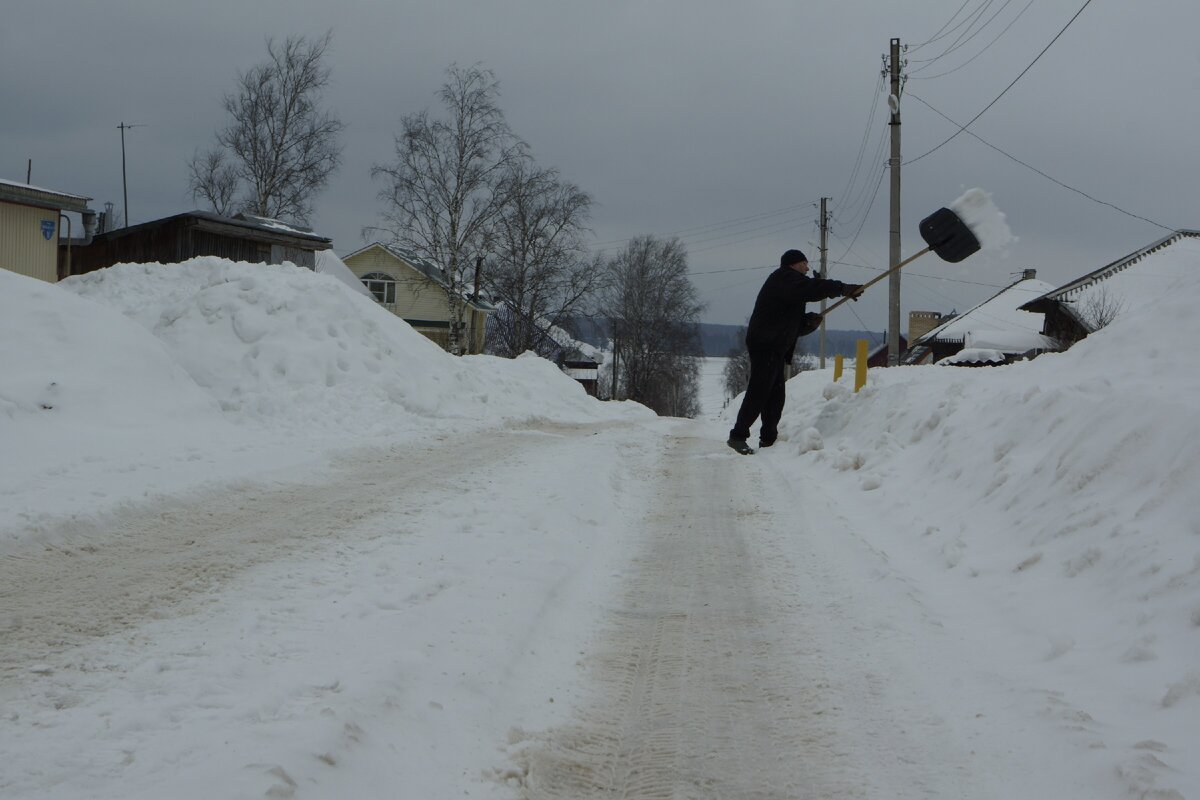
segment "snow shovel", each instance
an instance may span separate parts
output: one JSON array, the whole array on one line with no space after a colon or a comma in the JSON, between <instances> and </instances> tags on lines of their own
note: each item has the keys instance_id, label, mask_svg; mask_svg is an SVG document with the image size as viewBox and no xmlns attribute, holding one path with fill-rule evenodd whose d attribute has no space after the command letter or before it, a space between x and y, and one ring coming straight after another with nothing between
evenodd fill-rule
<instances>
[{"instance_id":1,"label":"snow shovel","mask_svg":"<svg viewBox=\"0 0 1200 800\"><path fill-rule=\"evenodd\" d=\"M862 285L864 290L918 258L932 251L947 262L954 263L961 261L979 250L981 246L977 237L967 224L953 211L943 207L921 221L919 225L919 232L928 246ZM848 296L842 298L822 312L825 316L851 298Z\"/></svg>"}]
</instances>

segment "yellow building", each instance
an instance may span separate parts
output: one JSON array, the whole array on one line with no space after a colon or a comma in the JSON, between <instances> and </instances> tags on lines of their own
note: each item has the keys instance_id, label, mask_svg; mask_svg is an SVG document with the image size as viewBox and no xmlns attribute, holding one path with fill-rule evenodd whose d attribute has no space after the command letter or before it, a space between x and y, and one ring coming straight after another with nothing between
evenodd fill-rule
<instances>
[{"instance_id":1,"label":"yellow building","mask_svg":"<svg viewBox=\"0 0 1200 800\"><path fill-rule=\"evenodd\" d=\"M404 320L415 329L444 348L449 350L451 315L446 278L441 268L405 249L376 242L345 256L341 259L362 282L380 304ZM477 298L465 297L466 310L463 321L464 329L460 338L469 353L481 353L484 347L487 317L496 310L493 306Z\"/></svg>"},{"instance_id":2,"label":"yellow building","mask_svg":"<svg viewBox=\"0 0 1200 800\"><path fill-rule=\"evenodd\" d=\"M97 214L86 205L92 199L0 179L0 268L54 283L66 275L70 236L77 236L79 245L89 241L94 229ZM62 230L62 222L68 219L63 212L73 212L81 215L83 222L79 231ZM59 244L64 245L64 260L60 269Z\"/></svg>"}]
</instances>

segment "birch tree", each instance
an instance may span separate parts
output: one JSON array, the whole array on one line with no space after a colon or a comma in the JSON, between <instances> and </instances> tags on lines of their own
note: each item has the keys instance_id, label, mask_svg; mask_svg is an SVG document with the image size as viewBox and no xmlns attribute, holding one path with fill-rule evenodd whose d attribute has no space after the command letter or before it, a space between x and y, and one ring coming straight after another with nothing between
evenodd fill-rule
<instances>
[{"instance_id":1,"label":"birch tree","mask_svg":"<svg viewBox=\"0 0 1200 800\"><path fill-rule=\"evenodd\" d=\"M599 260L590 256L583 239L592 203L591 197L575 185L561 180L556 170L538 168L529 160L519 160L510 167L503 194L506 199L494 227L491 254L484 281L491 299L500 309L489 322L489 351L512 358L528 350L552 359L561 348L552 333L556 329L572 332L572 322L592 299L605 276Z\"/></svg>"},{"instance_id":2,"label":"birch tree","mask_svg":"<svg viewBox=\"0 0 1200 800\"><path fill-rule=\"evenodd\" d=\"M372 167L372 176L385 182L382 192L384 228L393 243L407 248L437 264L444 271L446 292L451 319L450 351L461 352L467 296L473 284L476 259L483 256L492 242L495 224L507 201L510 185L505 179L517 163L526 159L526 145L513 134L498 103L499 85L493 72L477 64L469 67L451 66L438 96L445 115L437 118L424 111L402 117L402 130L394 139L394 160Z\"/></svg>"},{"instance_id":3,"label":"birch tree","mask_svg":"<svg viewBox=\"0 0 1200 800\"><path fill-rule=\"evenodd\" d=\"M224 97L222 105L229 118L228 124L216 133L216 145L205 153L197 152L190 163L190 187L195 199L206 201L217 213L228 213L235 208L260 216L307 223L313 209L312 200L340 164L342 122L335 114L322 108L321 101L331 73L324 60L333 34L329 32L312 42L303 36L288 37L281 43L267 38L268 60L237 76L237 91Z\"/></svg>"}]
</instances>

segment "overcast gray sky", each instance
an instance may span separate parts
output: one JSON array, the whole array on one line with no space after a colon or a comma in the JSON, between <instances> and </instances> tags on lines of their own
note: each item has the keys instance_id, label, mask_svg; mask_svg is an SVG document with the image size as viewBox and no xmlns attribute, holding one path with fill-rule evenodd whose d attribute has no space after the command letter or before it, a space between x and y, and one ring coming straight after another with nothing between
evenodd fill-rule
<instances>
[{"instance_id":1,"label":"overcast gray sky","mask_svg":"<svg viewBox=\"0 0 1200 800\"><path fill-rule=\"evenodd\" d=\"M879 146L886 132L886 93L878 91L882 56L893 36L909 46L906 91L901 103L904 160L917 159L957 130L929 107L964 124L1000 95L1082 7L1085 0L721 0L504 0L339 0L216 0L186 4L162 0L8 0L0 32L0 177L23 181L31 158L33 184L122 205L120 122L144 124L126 132L129 215L135 224L197 207L187 191L186 161L224 121L220 98L234 87L235 75L265 59L265 37L333 32L327 104L347 123L343 166L316 202L314 226L342 255L365 244L359 230L377 222L380 206L369 167L389 159L402 115L438 107L435 95L451 62L489 66L501 81L501 106L537 160L594 195L595 246L614 250L634 234L680 235L711 322L744 324L759 286L784 249L797 246L817 261L816 202L833 197L832 277L863 283L887 265L888 187ZM1192 0L1093 0L1031 70L968 130L1066 185L1168 228L1198 228L1196 134L1200 117L1200 4ZM903 254L921 249L918 220L977 185L992 194L1018 241L999 254L980 253L954 266L927 255L904 270L903 310L961 311L985 299L1029 267L1053 285L1065 282L1166 235L1167 231L1063 188L967 134L902 168ZM886 328L886 283L832 318L833 328Z\"/></svg>"}]
</instances>

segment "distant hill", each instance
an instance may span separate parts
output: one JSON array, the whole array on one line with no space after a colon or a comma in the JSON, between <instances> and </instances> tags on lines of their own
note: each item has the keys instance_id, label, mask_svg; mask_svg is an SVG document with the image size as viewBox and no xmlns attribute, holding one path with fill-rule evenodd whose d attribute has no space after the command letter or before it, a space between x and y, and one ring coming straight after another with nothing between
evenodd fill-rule
<instances>
[{"instance_id":1,"label":"distant hill","mask_svg":"<svg viewBox=\"0 0 1200 800\"><path fill-rule=\"evenodd\" d=\"M702 355L712 357L724 357L733 349L741 348L738 335L743 326L700 323ZM826 356L840 355L855 356L857 339L868 339L871 350L884 341L884 333L858 330L826 330ZM592 346L604 348L608 341L607 328L603 323L589 320L576 320L576 337ZM804 351L816 353L818 337L814 334L801 340Z\"/></svg>"}]
</instances>

